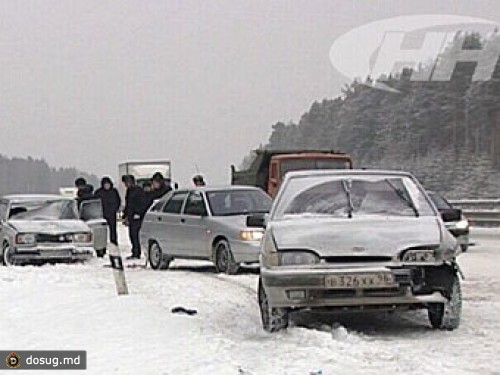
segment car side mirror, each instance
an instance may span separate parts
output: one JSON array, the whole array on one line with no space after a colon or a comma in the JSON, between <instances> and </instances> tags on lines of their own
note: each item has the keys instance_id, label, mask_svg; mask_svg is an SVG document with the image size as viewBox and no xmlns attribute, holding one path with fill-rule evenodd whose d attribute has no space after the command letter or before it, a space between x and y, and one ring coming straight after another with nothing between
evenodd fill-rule
<instances>
[{"instance_id":1,"label":"car side mirror","mask_svg":"<svg viewBox=\"0 0 500 375\"><path fill-rule=\"evenodd\" d=\"M247 217L246 222L247 227L252 228L265 228L266 226L266 219L265 215L261 214L257 214L255 215L251 215Z\"/></svg>"},{"instance_id":2,"label":"car side mirror","mask_svg":"<svg viewBox=\"0 0 500 375\"><path fill-rule=\"evenodd\" d=\"M462 211L459 209L448 209L441 212L441 216L444 222L451 222L460 221L462 216Z\"/></svg>"}]
</instances>

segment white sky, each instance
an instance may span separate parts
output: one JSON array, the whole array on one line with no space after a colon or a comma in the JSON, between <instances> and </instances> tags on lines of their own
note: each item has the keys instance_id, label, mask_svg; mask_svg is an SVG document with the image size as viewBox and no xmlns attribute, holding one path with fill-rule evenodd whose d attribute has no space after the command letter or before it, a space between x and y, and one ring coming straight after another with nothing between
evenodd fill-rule
<instances>
[{"instance_id":1,"label":"white sky","mask_svg":"<svg viewBox=\"0 0 500 375\"><path fill-rule=\"evenodd\" d=\"M267 141L273 122L298 120L314 101L337 95L344 79L336 73L329 61L329 50L336 37L352 28L374 20L405 14L439 13L481 17L500 20L500 1L387 0L371 1L268 0L224 1L193 0L171 1L48 0L40 1L17 0L0 2L0 153L10 156L44 157L53 166L74 166L93 173L117 176L118 162L137 159L172 159L174 178L185 185L196 171L196 164L210 183L228 183L230 164L238 164L248 151Z\"/></svg>"}]
</instances>

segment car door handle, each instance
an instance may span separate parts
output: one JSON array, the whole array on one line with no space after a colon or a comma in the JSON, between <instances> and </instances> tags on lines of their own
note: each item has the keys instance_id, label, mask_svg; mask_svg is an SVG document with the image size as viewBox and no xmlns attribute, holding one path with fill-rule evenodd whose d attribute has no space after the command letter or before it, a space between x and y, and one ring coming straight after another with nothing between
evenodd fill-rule
<instances>
[{"instance_id":1,"label":"car door handle","mask_svg":"<svg viewBox=\"0 0 500 375\"><path fill-rule=\"evenodd\" d=\"M163 218L159 217L156 219L161 222L163 220L161 219Z\"/></svg>"},{"instance_id":2,"label":"car door handle","mask_svg":"<svg viewBox=\"0 0 500 375\"><path fill-rule=\"evenodd\" d=\"M187 222L186 221L186 219L182 218L179 220L183 223Z\"/></svg>"}]
</instances>

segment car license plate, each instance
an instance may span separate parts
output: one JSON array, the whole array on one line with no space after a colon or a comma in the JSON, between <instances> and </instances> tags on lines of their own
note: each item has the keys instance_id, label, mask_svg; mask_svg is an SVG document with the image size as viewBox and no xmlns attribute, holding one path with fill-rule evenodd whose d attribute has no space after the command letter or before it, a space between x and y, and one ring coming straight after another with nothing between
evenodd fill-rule
<instances>
[{"instance_id":1,"label":"car license plate","mask_svg":"<svg viewBox=\"0 0 500 375\"><path fill-rule=\"evenodd\" d=\"M381 288L393 287L396 286L394 276L389 273L374 273L372 274L352 274L334 275L326 276L325 281L325 287L332 289L358 289Z\"/></svg>"},{"instance_id":2,"label":"car license plate","mask_svg":"<svg viewBox=\"0 0 500 375\"><path fill-rule=\"evenodd\" d=\"M43 250L40 252L42 256L49 257L59 258L60 257L70 257L72 253L71 254L71 250L61 249L57 249L59 250Z\"/></svg>"}]
</instances>

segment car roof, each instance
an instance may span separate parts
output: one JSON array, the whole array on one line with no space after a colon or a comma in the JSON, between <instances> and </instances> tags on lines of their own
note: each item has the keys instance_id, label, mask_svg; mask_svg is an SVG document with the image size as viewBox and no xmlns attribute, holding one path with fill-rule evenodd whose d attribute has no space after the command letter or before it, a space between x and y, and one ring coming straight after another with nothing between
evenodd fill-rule
<instances>
[{"instance_id":1,"label":"car roof","mask_svg":"<svg viewBox=\"0 0 500 375\"><path fill-rule=\"evenodd\" d=\"M412 174L404 171L384 170L358 169L329 169L327 170L315 170L293 171L287 173L285 177L287 179L293 178L321 176L371 176L375 175L386 176L409 177L413 178Z\"/></svg>"},{"instance_id":2,"label":"car roof","mask_svg":"<svg viewBox=\"0 0 500 375\"><path fill-rule=\"evenodd\" d=\"M182 192L189 192L196 191L205 192L226 191L230 190L235 191L242 191L247 190L258 191L262 191L263 193L263 190L259 188L254 186L236 185L223 185L221 186L206 186L202 187L182 188L177 191Z\"/></svg>"},{"instance_id":3,"label":"car roof","mask_svg":"<svg viewBox=\"0 0 500 375\"><path fill-rule=\"evenodd\" d=\"M74 198L66 197L61 195L49 194L17 194L13 195L7 195L2 197L3 200L7 200L13 202L26 202L32 201L55 200L74 200Z\"/></svg>"}]
</instances>

